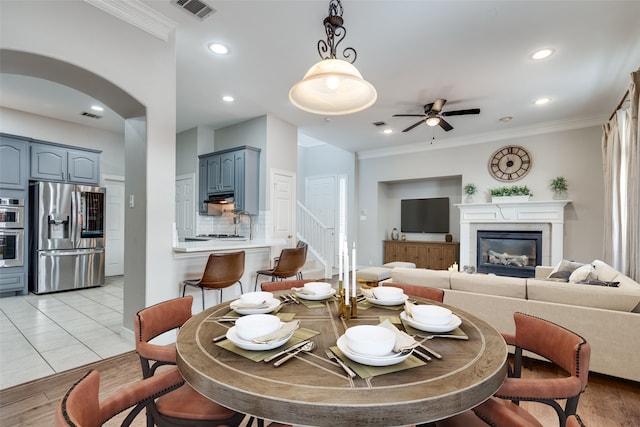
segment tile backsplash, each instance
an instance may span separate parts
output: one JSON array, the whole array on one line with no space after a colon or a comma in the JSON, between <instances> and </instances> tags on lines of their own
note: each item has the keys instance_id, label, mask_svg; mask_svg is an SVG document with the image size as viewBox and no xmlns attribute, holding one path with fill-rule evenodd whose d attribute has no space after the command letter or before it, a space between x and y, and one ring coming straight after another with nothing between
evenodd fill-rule
<instances>
[{"instance_id":1,"label":"tile backsplash","mask_svg":"<svg viewBox=\"0 0 640 427\"><path fill-rule=\"evenodd\" d=\"M204 234L237 234L253 239L260 238L264 238L264 215L262 212L257 215L236 215L226 212L221 215L215 216L197 215L196 232L197 235ZM233 222L235 217L237 223Z\"/></svg>"}]
</instances>

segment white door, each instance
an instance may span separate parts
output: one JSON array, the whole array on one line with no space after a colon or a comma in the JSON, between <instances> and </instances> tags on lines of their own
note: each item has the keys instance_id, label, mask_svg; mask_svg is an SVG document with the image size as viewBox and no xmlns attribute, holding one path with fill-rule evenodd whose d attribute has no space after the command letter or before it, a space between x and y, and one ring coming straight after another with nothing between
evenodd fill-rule
<instances>
[{"instance_id":1,"label":"white door","mask_svg":"<svg viewBox=\"0 0 640 427\"><path fill-rule=\"evenodd\" d=\"M338 246L339 242L338 236L340 231L336 228L337 220L337 208L338 204L337 189L337 176L323 176L309 177L306 179L305 192L305 205L325 226L333 228L335 237L334 242L334 266L337 266L339 250Z\"/></svg>"},{"instance_id":2,"label":"white door","mask_svg":"<svg viewBox=\"0 0 640 427\"><path fill-rule=\"evenodd\" d=\"M286 239L289 244L289 246L296 234L295 210L296 182L296 175L292 172L272 169L270 179L271 183L271 204L273 216L273 238L278 239Z\"/></svg>"},{"instance_id":3,"label":"white door","mask_svg":"<svg viewBox=\"0 0 640 427\"><path fill-rule=\"evenodd\" d=\"M104 186L106 189L106 228L105 251L105 276L123 275L124 271L124 225L125 203L125 185L124 178L116 177L104 177Z\"/></svg>"},{"instance_id":4,"label":"white door","mask_svg":"<svg viewBox=\"0 0 640 427\"><path fill-rule=\"evenodd\" d=\"M176 177L176 185L175 189L176 199L176 225L179 238L190 237L195 236L195 174L189 174L187 175L181 175Z\"/></svg>"}]
</instances>

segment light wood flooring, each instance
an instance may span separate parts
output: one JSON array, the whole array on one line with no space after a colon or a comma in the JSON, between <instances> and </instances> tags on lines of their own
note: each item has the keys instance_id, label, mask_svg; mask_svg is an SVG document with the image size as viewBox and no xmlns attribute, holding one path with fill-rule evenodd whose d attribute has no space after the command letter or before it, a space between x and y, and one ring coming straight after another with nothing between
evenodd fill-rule
<instances>
[{"instance_id":1,"label":"light wood flooring","mask_svg":"<svg viewBox=\"0 0 640 427\"><path fill-rule=\"evenodd\" d=\"M134 351L115 357L0 391L0 427L41 426L54 426L54 415L58 402L69 387L79 378L90 369L97 369L101 374L101 399L117 391L128 384L141 378L141 370L138 357ZM578 412L585 424L590 427L640 427L640 384L592 373L589 378L589 384L578 405ZM553 427L558 425L557 418L552 409L543 404L524 403L521 405L531 412L545 426ZM547 363L529 360L523 375L533 377L556 377L561 375ZM146 427L145 418L142 413L134 422L133 426ZM118 426L125 415L122 415L105 424L109 426Z\"/></svg>"}]
</instances>

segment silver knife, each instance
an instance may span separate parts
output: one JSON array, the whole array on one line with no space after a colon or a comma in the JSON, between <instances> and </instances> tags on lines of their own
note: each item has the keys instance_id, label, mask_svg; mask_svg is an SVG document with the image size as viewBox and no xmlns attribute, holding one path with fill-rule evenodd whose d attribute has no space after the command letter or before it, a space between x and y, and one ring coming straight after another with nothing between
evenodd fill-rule
<instances>
[{"instance_id":1,"label":"silver knife","mask_svg":"<svg viewBox=\"0 0 640 427\"><path fill-rule=\"evenodd\" d=\"M356 377L356 373L352 370L336 355L329 349L326 349L326 354L329 359L334 360L340 365L351 378L355 378Z\"/></svg>"},{"instance_id":2,"label":"silver knife","mask_svg":"<svg viewBox=\"0 0 640 427\"><path fill-rule=\"evenodd\" d=\"M291 346L275 354L264 359L264 362L268 362L285 354L304 345L309 342L309 340L305 340L301 342Z\"/></svg>"},{"instance_id":3,"label":"silver knife","mask_svg":"<svg viewBox=\"0 0 640 427\"><path fill-rule=\"evenodd\" d=\"M420 346L421 347L436 358L438 359L442 359L442 356L437 352L431 349L425 345L421 343Z\"/></svg>"}]
</instances>

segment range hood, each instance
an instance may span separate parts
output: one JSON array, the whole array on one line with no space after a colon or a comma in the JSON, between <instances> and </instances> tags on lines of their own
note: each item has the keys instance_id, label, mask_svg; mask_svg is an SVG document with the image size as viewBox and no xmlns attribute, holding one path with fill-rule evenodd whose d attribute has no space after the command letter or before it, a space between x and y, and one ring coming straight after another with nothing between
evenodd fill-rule
<instances>
[{"instance_id":1,"label":"range hood","mask_svg":"<svg viewBox=\"0 0 640 427\"><path fill-rule=\"evenodd\" d=\"M207 201L207 215L212 216L219 216L226 212L229 212L233 213L235 209L235 197L234 193L222 193L218 194L210 194Z\"/></svg>"}]
</instances>

